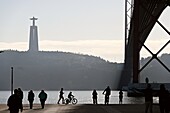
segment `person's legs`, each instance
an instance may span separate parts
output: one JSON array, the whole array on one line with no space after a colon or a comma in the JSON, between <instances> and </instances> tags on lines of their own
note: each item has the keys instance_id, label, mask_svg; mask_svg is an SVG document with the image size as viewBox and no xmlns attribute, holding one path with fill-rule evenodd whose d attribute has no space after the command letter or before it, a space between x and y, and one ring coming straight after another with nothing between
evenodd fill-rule
<instances>
[{"instance_id":1,"label":"person's legs","mask_svg":"<svg viewBox=\"0 0 170 113\"><path fill-rule=\"evenodd\" d=\"M18 110L16 109L10 109L10 113L19 113L19 108Z\"/></svg>"},{"instance_id":2,"label":"person's legs","mask_svg":"<svg viewBox=\"0 0 170 113\"><path fill-rule=\"evenodd\" d=\"M107 95L105 95L105 104L107 104Z\"/></svg>"},{"instance_id":3,"label":"person's legs","mask_svg":"<svg viewBox=\"0 0 170 113\"><path fill-rule=\"evenodd\" d=\"M109 95L107 95L107 104L109 104Z\"/></svg>"},{"instance_id":4,"label":"person's legs","mask_svg":"<svg viewBox=\"0 0 170 113\"><path fill-rule=\"evenodd\" d=\"M64 98L63 96L62 98L62 104L64 104L65 103Z\"/></svg>"},{"instance_id":5,"label":"person's legs","mask_svg":"<svg viewBox=\"0 0 170 113\"><path fill-rule=\"evenodd\" d=\"M149 102L149 107L150 113L152 113L152 102Z\"/></svg>"},{"instance_id":6,"label":"person's legs","mask_svg":"<svg viewBox=\"0 0 170 113\"><path fill-rule=\"evenodd\" d=\"M93 97L93 104L95 104L95 99Z\"/></svg>"},{"instance_id":7,"label":"person's legs","mask_svg":"<svg viewBox=\"0 0 170 113\"><path fill-rule=\"evenodd\" d=\"M58 105L61 99L59 96Z\"/></svg>"},{"instance_id":8,"label":"person's legs","mask_svg":"<svg viewBox=\"0 0 170 113\"><path fill-rule=\"evenodd\" d=\"M170 111L169 106L170 108L168 101L167 104L166 102L164 106L165 106L164 110L165 108L165 113L169 113Z\"/></svg>"},{"instance_id":9,"label":"person's legs","mask_svg":"<svg viewBox=\"0 0 170 113\"><path fill-rule=\"evenodd\" d=\"M169 113L169 110L165 108L165 113Z\"/></svg>"},{"instance_id":10,"label":"person's legs","mask_svg":"<svg viewBox=\"0 0 170 113\"><path fill-rule=\"evenodd\" d=\"M160 106L160 113L164 113L164 105L160 104L159 108Z\"/></svg>"},{"instance_id":11,"label":"person's legs","mask_svg":"<svg viewBox=\"0 0 170 113\"><path fill-rule=\"evenodd\" d=\"M122 99L124 98L120 97L120 104L122 104Z\"/></svg>"},{"instance_id":12,"label":"person's legs","mask_svg":"<svg viewBox=\"0 0 170 113\"><path fill-rule=\"evenodd\" d=\"M44 100L40 100L41 102L42 109L44 109L45 100L44 102Z\"/></svg>"},{"instance_id":13,"label":"person's legs","mask_svg":"<svg viewBox=\"0 0 170 113\"><path fill-rule=\"evenodd\" d=\"M33 102L31 101L29 101L30 105L30 109L32 109Z\"/></svg>"},{"instance_id":14,"label":"person's legs","mask_svg":"<svg viewBox=\"0 0 170 113\"><path fill-rule=\"evenodd\" d=\"M95 102L97 105L97 99L96 97Z\"/></svg>"},{"instance_id":15,"label":"person's legs","mask_svg":"<svg viewBox=\"0 0 170 113\"><path fill-rule=\"evenodd\" d=\"M31 110L31 101L29 99L29 106Z\"/></svg>"},{"instance_id":16,"label":"person's legs","mask_svg":"<svg viewBox=\"0 0 170 113\"><path fill-rule=\"evenodd\" d=\"M145 102L145 113L147 113L147 112L149 108L149 102Z\"/></svg>"},{"instance_id":17,"label":"person's legs","mask_svg":"<svg viewBox=\"0 0 170 113\"><path fill-rule=\"evenodd\" d=\"M30 109L32 109L32 103L30 103Z\"/></svg>"},{"instance_id":18,"label":"person's legs","mask_svg":"<svg viewBox=\"0 0 170 113\"><path fill-rule=\"evenodd\" d=\"M45 101L43 99L42 103L42 107L44 110Z\"/></svg>"}]
</instances>

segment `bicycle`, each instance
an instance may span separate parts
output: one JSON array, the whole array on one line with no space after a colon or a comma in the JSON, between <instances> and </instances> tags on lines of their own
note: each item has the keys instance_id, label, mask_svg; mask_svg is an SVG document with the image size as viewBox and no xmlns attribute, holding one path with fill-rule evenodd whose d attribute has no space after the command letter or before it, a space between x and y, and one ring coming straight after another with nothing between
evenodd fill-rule
<instances>
[{"instance_id":1,"label":"bicycle","mask_svg":"<svg viewBox=\"0 0 170 113\"><path fill-rule=\"evenodd\" d=\"M74 104L73 105L77 104L78 100L74 97L72 97L71 100L68 98L65 99L65 103L66 105L70 103Z\"/></svg>"}]
</instances>

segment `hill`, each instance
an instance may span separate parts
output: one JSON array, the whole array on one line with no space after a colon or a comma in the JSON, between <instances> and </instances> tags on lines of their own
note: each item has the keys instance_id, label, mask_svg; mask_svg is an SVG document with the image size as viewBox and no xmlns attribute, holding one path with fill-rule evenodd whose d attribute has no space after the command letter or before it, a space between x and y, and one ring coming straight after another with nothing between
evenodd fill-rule
<instances>
[{"instance_id":1,"label":"hill","mask_svg":"<svg viewBox=\"0 0 170 113\"><path fill-rule=\"evenodd\" d=\"M54 52L42 51L34 53L9 50L0 54L0 78L1 76L0 83L0 90L8 90L10 89L10 85L11 67L15 68L14 69L14 88L20 87L25 90L33 89L34 90L46 89L47 90L58 90L62 87L65 89L79 90L98 89L103 89L107 86L109 85L113 89L117 88L121 71L122 69L122 64L112 63L104 60L99 57L70 53L55 51Z\"/></svg>"},{"instance_id":2,"label":"hill","mask_svg":"<svg viewBox=\"0 0 170 113\"><path fill-rule=\"evenodd\" d=\"M166 69L155 59L150 62L152 63L148 63L150 64L141 72L140 78L140 82L144 83L145 82L145 78L148 77L150 81L150 82L155 83L169 83L170 81L170 72ZM165 63L163 64L167 66L166 67L170 69L170 54L162 54L159 58L162 63ZM149 58L142 58L141 62L141 66L145 65L151 58L152 57L147 57Z\"/></svg>"}]
</instances>

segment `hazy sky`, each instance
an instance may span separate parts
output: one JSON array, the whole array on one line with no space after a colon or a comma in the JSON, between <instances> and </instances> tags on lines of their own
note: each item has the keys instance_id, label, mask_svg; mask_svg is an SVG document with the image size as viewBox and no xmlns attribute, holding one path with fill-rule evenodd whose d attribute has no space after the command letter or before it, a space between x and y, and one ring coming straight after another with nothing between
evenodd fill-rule
<instances>
[{"instance_id":1,"label":"hazy sky","mask_svg":"<svg viewBox=\"0 0 170 113\"><path fill-rule=\"evenodd\" d=\"M70 52L86 54L98 56L110 61L123 62L124 52L124 0L0 0L0 13L1 17L0 22L0 50L8 49L21 50L28 50L29 28L32 23L29 19L34 16L38 18L36 22L39 32L39 46L40 50L57 51L57 50L66 52ZM169 37L158 25L152 32L150 36L151 37L146 43L150 47L156 52L161 47L157 46L163 44L169 39ZM166 25L167 28L170 28L170 14L166 13L170 10L166 9L162 17L161 22ZM145 50L142 50L141 54L145 57L149 55ZM165 52L169 51L167 47L164 51Z\"/></svg>"}]
</instances>

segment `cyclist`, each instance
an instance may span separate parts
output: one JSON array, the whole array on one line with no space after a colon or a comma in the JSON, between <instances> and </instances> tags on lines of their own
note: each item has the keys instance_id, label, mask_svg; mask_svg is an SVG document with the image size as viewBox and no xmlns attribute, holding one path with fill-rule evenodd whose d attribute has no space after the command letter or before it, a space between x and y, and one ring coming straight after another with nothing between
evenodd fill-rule
<instances>
[{"instance_id":1,"label":"cyclist","mask_svg":"<svg viewBox=\"0 0 170 113\"><path fill-rule=\"evenodd\" d=\"M68 95L69 101L71 101L74 96L74 94L73 96L71 91Z\"/></svg>"},{"instance_id":2,"label":"cyclist","mask_svg":"<svg viewBox=\"0 0 170 113\"><path fill-rule=\"evenodd\" d=\"M73 105L77 104L78 100L75 98L74 97L74 96L71 91L70 93L69 91L68 98L65 99L65 103L66 105L70 103L74 104Z\"/></svg>"}]
</instances>

